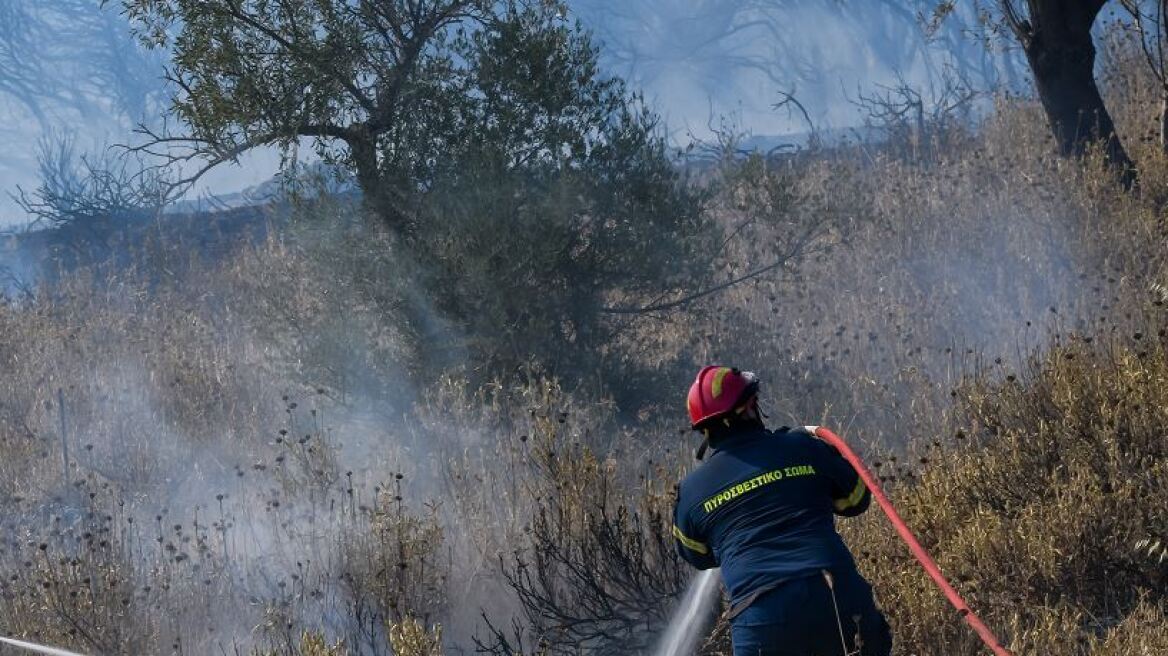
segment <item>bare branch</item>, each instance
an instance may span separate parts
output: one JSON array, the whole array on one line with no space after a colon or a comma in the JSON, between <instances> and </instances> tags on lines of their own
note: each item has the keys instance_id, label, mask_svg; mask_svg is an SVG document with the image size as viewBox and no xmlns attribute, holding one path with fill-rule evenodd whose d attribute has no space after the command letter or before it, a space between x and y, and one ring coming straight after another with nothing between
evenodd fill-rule
<instances>
[{"instance_id":1,"label":"bare branch","mask_svg":"<svg viewBox=\"0 0 1168 656\"><path fill-rule=\"evenodd\" d=\"M1150 70L1160 83L1162 87L1168 88L1168 75L1166 75L1163 48L1163 8L1166 0L1157 0L1157 13L1155 17L1145 14L1138 0L1120 0L1120 4L1130 16L1141 51ZM1149 20L1153 22L1154 30L1146 25Z\"/></svg>"},{"instance_id":2,"label":"bare branch","mask_svg":"<svg viewBox=\"0 0 1168 656\"><path fill-rule=\"evenodd\" d=\"M1022 18L1015 6L1013 0L1000 0L1001 5L1004 18L1017 38L1024 48L1029 48L1033 35L1032 25L1026 19Z\"/></svg>"},{"instance_id":3,"label":"bare branch","mask_svg":"<svg viewBox=\"0 0 1168 656\"><path fill-rule=\"evenodd\" d=\"M798 100L794 94L794 88L790 92L781 90L777 92L780 97L780 101L772 105L774 110L787 109L788 115L788 119L792 114L792 106L800 112L808 126L809 131L813 135L817 134L817 129L804 105Z\"/></svg>"},{"instance_id":4,"label":"bare branch","mask_svg":"<svg viewBox=\"0 0 1168 656\"><path fill-rule=\"evenodd\" d=\"M816 230L812 229L796 240L788 250L774 261L765 266L753 270L725 282L694 293L689 294L672 301L656 303L641 307L606 307L601 310L604 314L625 315L647 314L671 310L684 306L701 299L727 290L740 284L758 278L784 266L807 253L806 247L814 237Z\"/></svg>"}]
</instances>

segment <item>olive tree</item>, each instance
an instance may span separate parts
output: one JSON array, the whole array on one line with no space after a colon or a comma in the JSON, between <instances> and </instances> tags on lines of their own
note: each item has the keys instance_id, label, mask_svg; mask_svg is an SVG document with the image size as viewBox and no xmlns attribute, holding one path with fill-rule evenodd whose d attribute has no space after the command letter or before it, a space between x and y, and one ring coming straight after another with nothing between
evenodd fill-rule
<instances>
[{"instance_id":1,"label":"olive tree","mask_svg":"<svg viewBox=\"0 0 1168 656\"><path fill-rule=\"evenodd\" d=\"M190 184L206 171L257 147L277 147L291 156L308 141L325 161L352 175L361 193L364 214L387 241L368 241L395 260L395 270L378 284L400 287L391 310L408 323L419 355L463 343L492 361L546 356L578 364L589 358L563 358L564 353L591 350L606 342L612 326L601 310L607 300L647 301L699 280L703 259L692 256L709 230L694 191L683 184L671 160L655 115L620 80L603 75L588 33L564 20L563 8L554 2L509 0L122 0L122 6L145 41L171 50L171 131L147 130L140 149L189 165L176 184Z\"/></svg>"},{"instance_id":2,"label":"olive tree","mask_svg":"<svg viewBox=\"0 0 1168 656\"><path fill-rule=\"evenodd\" d=\"M175 91L170 112L180 131L144 130L148 139L140 148L190 165L176 184L190 184L212 168L257 147L273 146L290 153L307 139L322 157L354 175L370 213L396 236L411 235L417 228L419 201L437 177L467 153L493 147L516 164L529 164L534 156L574 161L585 155L617 108L626 101L622 86L599 75L585 34L559 23L560 9L550 2L460 0L122 0L139 36L153 45L172 49L173 64L167 73Z\"/></svg>"},{"instance_id":3,"label":"olive tree","mask_svg":"<svg viewBox=\"0 0 1168 656\"><path fill-rule=\"evenodd\" d=\"M194 166L177 184L192 184L208 170L257 147L274 146L289 152L304 139L311 140L324 158L343 164L354 173L370 210L396 234L409 231L408 195L459 129L461 97L470 64L461 56L467 45L466 31L486 29L501 16L484 0L335 0L123 0L123 8L146 43L171 50L173 62L166 75L175 90L169 112L180 124L179 131L143 129L148 139L142 150Z\"/></svg>"}]
</instances>

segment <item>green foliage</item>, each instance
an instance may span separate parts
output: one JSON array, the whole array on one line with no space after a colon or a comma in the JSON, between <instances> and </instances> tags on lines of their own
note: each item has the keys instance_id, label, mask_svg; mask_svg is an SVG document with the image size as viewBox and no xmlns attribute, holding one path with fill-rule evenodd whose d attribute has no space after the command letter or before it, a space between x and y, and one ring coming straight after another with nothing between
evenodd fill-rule
<instances>
[{"instance_id":1,"label":"green foliage","mask_svg":"<svg viewBox=\"0 0 1168 656\"><path fill-rule=\"evenodd\" d=\"M620 123L631 102L620 80L605 78L598 70L597 53L585 31L564 24L558 4L445 0L435 3L289 0L265 1L124 0L123 6L148 44L171 47L174 53L172 114L190 131L185 135L154 134L152 146L185 145L186 154L212 166L260 145L275 145L291 155L301 139L312 139L319 154L354 174L372 209L399 235L412 234L416 228L418 201L442 173L491 159L513 168L582 168L594 150L610 145L610 125ZM636 122L646 131L652 122Z\"/></svg>"},{"instance_id":2,"label":"green foliage","mask_svg":"<svg viewBox=\"0 0 1168 656\"><path fill-rule=\"evenodd\" d=\"M213 166L257 145L276 145L290 155L301 138L313 140L318 154L353 171L374 211L396 231L405 232L405 212L414 190L447 158L449 145L462 142L470 99L465 95L474 61L464 59L469 43L466 30L484 29L496 16L490 4L474 0L450 0L424 5L402 2L312 2L303 0L251 1L126 0L122 5L149 44L171 47L175 64L171 75L177 91L170 111L190 132L184 135L153 134L155 144L185 144L193 155Z\"/></svg>"},{"instance_id":3,"label":"green foliage","mask_svg":"<svg viewBox=\"0 0 1168 656\"><path fill-rule=\"evenodd\" d=\"M533 168L541 163L556 168L575 168L588 159L594 149L609 141L608 124L619 120L630 102L622 80L607 77L599 70L598 53L587 34L564 23L556 6L550 12L508 6L504 19L486 29L475 31L463 48L464 56L476 62L470 88L465 89L474 107L465 144L453 145L455 159L475 152L479 158L496 158L507 165L519 168Z\"/></svg>"},{"instance_id":4,"label":"green foliage","mask_svg":"<svg viewBox=\"0 0 1168 656\"><path fill-rule=\"evenodd\" d=\"M700 254L713 233L697 192L685 185L669 158L655 115L619 81L599 72L597 51L582 28L566 24L556 3L445 1L435 3L379 2L129 0L123 4L147 41L174 49L174 116L190 130L186 135L155 135L147 149L178 144L210 167L254 146L276 145L291 157L302 139L312 139L320 156L356 177L369 215L389 230L391 241L370 241L382 250L365 255L397 262L385 267L390 312L410 336L418 370L467 351L449 344L467 344L476 362L514 362L524 351L543 361L576 368L613 333L602 309L609 301L642 302L696 285L709 267Z\"/></svg>"},{"instance_id":5,"label":"green foliage","mask_svg":"<svg viewBox=\"0 0 1168 656\"><path fill-rule=\"evenodd\" d=\"M453 333L465 339L473 360L487 364L487 371L495 371L496 365L531 358L561 371L597 371L595 355L622 325L604 311L612 303L647 303L658 295L689 288L706 275L708 264L702 255L712 233L697 204L696 193L683 188L642 127L628 125L646 118L628 113L612 129L615 139L642 139L641 144L618 145L590 157L583 164L598 170L595 176L586 171L512 171L487 160L441 182L428 208L431 230L421 239L435 266L421 272L436 312L453 323ZM611 165L610 155L628 157L621 174L605 179L598 174Z\"/></svg>"}]
</instances>

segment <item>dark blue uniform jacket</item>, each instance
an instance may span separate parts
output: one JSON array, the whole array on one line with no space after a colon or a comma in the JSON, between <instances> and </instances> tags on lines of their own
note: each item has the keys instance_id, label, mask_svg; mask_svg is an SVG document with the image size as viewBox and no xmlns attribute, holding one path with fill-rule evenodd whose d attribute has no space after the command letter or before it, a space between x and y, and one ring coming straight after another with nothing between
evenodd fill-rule
<instances>
[{"instance_id":1,"label":"dark blue uniform jacket","mask_svg":"<svg viewBox=\"0 0 1168 656\"><path fill-rule=\"evenodd\" d=\"M826 569L855 569L853 558L834 528L834 515L856 516L868 508L871 495L853 468L833 448L802 429L770 431L760 428L722 438L711 456L680 483L673 531L681 556L700 570L720 566L733 607L760 589Z\"/></svg>"}]
</instances>

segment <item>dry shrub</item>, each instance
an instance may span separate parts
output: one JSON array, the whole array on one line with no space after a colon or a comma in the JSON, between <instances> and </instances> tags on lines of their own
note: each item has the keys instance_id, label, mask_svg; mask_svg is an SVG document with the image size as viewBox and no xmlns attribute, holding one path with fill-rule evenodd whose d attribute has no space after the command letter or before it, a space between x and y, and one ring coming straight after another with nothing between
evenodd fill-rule
<instances>
[{"instance_id":1,"label":"dry shrub","mask_svg":"<svg viewBox=\"0 0 1168 656\"><path fill-rule=\"evenodd\" d=\"M357 615L386 623L401 623L416 617L425 623L441 616L447 603L445 585L450 567L443 554L443 533L432 508L421 516L411 513L405 503L400 477L389 488L378 491L374 507L360 510L368 516L368 524L359 525L347 537L347 558L340 577L351 590Z\"/></svg>"},{"instance_id":2,"label":"dry shrub","mask_svg":"<svg viewBox=\"0 0 1168 656\"><path fill-rule=\"evenodd\" d=\"M1105 637L1092 640L1093 653L1102 656L1148 656L1168 652L1168 611L1162 601L1158 604L1142 601L1121 622L1109 631Z\"/></svg>"},{"instance_id":3,"label":"dry shrub","mask_svg":"<svg viewBox=\"0 0 1168 656\"><path fill-rule=\"evenodd\" d=\"M1137 547L1142 540L1161 538L1168 520L1164 504L1154 502L1168 492L1168 443L1163 439L1168 401L1168 356L1161 340L1129 349L1112 340L1103 345L1079 341L1059 346L1024 370L1020 378L970 383L961 390L955 424L934 427L937 442L908 466L883 465L897 505L948 574L992 627L997 626L1018 653L1096 654L1131 640L1153 640L1167 628L1163 616L1168 569ZM846 532L850 543L861 553L860 568L871 577L905 653L977 654L981 646L927 581L880 518L871 518ZM1146 622L1147 636L1132 636L1132 625Z\"/></svg>"},{"instance_id":4,"label":"dry shrub","mask_svg":"<svg viewBox=\"0 0 1168 656\"><path fill-rule=\"evenodd\" d=\"M805 252L774 274L750 280L683 312L635 325L624 338L660 363L687 363L673 374L673 390L684 386L693 361L727 361L759 369L772 392L771 409L783 423L829 422L854 427L869 440L891 446L903 445L921 420L947 413L949 391L967 375L1021 363L1033 350L1047 347L1054 335L1143 325L1149 286L1164 277L1164 236L1155 203L1154 180L1147 183L1145 196L1123 195L1095 159L1075 164L1054 158L1040 110L1028 103L1004 99L976 136L933 163L906 162L859 146L812 159L768 162L757 159L733 166L723 173L730 196L714 207L728 232L726 279L742 275L774 259L797 234L814 234Z\"/></svg>"},{"instance_id":5,"label":"dry shrub","mask_svg":"<svg viewBox=\"0 0 1168 656\"><path fill-rule=\"evenodd\" d=\"M673 478L652 461L651 445L634 443L635 432L618 422L613 404L590 402L579 394L572 394L538 368L525 368L517 380L491 384L470 395L456 378L439 383L419 413L422 429L432 435L460 436L462 449L442 466L443 490L441 509L447 525L458 527L450 535L457 571L471 576L453 576L451 596L464 604L450 620L460 633L475 631L478 648L495 653L559 652L579 644L610 651L647 643L670 600L682 583L668 532L671 496L661 487ZM465 613L481 609L483 625L475 626Z\"/></svg>"},{"instance_id":6,"label":"dry shrub","mask_svg":"<svg viewBox=\"0 0 1168 656\"><path fill-rule=\"evenodd\" d=\"M642 652L651 647L657 631L666 622L665 611L684 584L669 529L672 522L671 496L659 488L666 472L658 467L653 478L643 482L640 499L623 493L615 462L601 460L586 446L562 443L553 424L549 423L535 435L535 461L540 473L529 494L536 509L523 547L517 548L503 565L507 583L517 595L527 627L512 639L491 626L493 644L480 646L495 654L522 654L525 636L544 653L575 653L580 649L599 654Z\"/></svg>"},{"instance_id":7,"label":"dry shrub","mask_svg":"<svg viewBox=\"0 0 1168 656\"><path fill-rule=\"evenodd\" d=\"M349 652L345 647L343 641L332 644L319 632L304 631L301 635L295 652L296 656L348 656ZM270 650L266 651L253 651L254 656L285 656L286 652Z\"/></svg>"},{"instance_id":8,"label":"dry shrub","mask_svg":"<svg viewBox=\"0 0 1168 656\"><path fill-rule=\"evenodd\" d=\"M436 626L428 630L424 624L415 618L409 617L391 625L389 635L391 645L396 656L443 656L441 628Z\"/></svg>"},{"instance_id":9,"label":"dry shrub","mask_svg":"<svg viewBox=\"0 0 1168 656\"><path fill-rule=\"evenodd\" d=\"M385 653L386 620L406 612L430 613L443 599L431 583L443 575L433 554L442 541L425 514L385 500L377 491L396 454L367 455L388 429L365 415L371 378L388 379L382 360L370 367L339 354L381 355L371 344L392 342L387 330L362 329L382 322L347 322L339 307L354 296L322 275L299 280L318 263L275 242L212 267L189 267L173 280L130 268L102 281L79 271L17 304L0 304L0 360L5 382L0 404L0 500L3 533L0 542L0 632L101 653L202 653L258 645L300 654L304 627L326 626L329 637ZM340 578L353 563L378 565L367 575ZM334 331L332 362L316 349ZM339 376L320 375L322 363L332 365ZM361 409L337 402L356 397Z\"/></svg>"}]
</instances>

